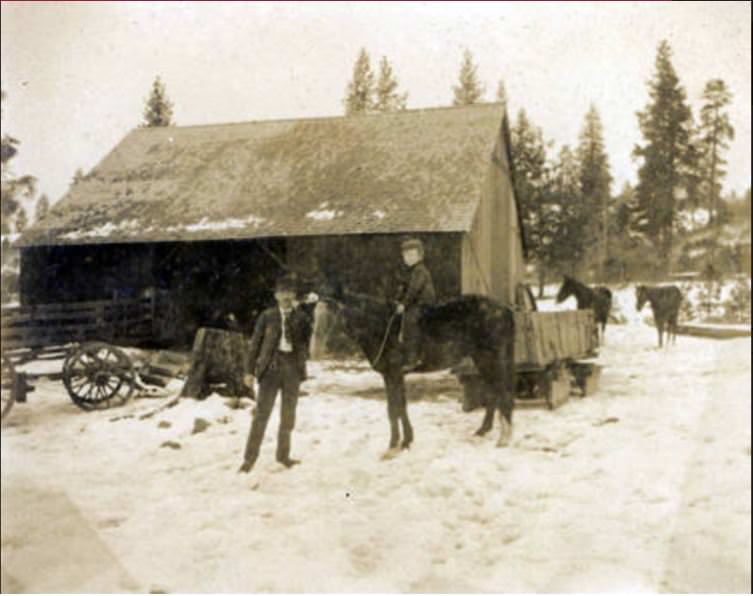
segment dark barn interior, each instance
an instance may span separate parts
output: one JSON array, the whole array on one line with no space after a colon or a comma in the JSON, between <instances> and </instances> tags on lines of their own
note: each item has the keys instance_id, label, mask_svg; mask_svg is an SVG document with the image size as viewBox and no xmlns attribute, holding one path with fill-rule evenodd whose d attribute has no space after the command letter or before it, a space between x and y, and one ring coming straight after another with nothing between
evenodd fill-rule
<instances>
[{"instance_id":1,"label":"dark barn interior","mask_svg":"<svg viewBox=\"0 0 753 596\"><path fill-rule=\"evenodd\" d=\"M402 268L400 246L402 234L355 235L184 242L128 243L28 247L22 250L21 302L26 305L136 298L155 293L158 311L153 340L164 345L187 346L200 326L225 326L224 317L233 312L242 331L249 333L259 312L273 303L274 280L288 269L301 279L301 290L315 290L315 280L334 277L354 290L387 299L395 295ZM451 233L416 234L426 246L426 261L432 272L440 300L460 294L461 235Z\"/></svg>"},{"instance_id":2,"label":"dark barn interior","mask_svg":"<svg viewBox=\"0 0 753 596\"><path fill-rule=\"evenodd\" d=\"M74 246L33 247L23 250L20 286L21 303L26 305L134 298L153 292L156 297L158 315L154 331L156 343L183 345L191 341L198 326L219 324L225 314L234 312L242 329L251 325L259 311L271 302L274 279L280 274L280 267L272 255L284 256L284 242L280 240L264 240L264 249L258 241L222 241L106 244Z\"/></svg>"}]
</instances>

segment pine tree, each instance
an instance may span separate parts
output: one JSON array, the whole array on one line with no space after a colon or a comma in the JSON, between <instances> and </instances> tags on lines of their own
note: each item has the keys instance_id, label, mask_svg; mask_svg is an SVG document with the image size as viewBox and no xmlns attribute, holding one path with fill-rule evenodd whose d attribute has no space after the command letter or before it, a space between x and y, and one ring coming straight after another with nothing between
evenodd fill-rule
<instances>
[{"instance_id":1,"label":"pine tree","mask_svg":"<svg viewBox=\"0 0 753 596\"><path fill-rule=\"evenodd\" d=\"M568 145L564 145L561 149L552 170L553 176L549 200L550 208L556 215L556 221L552 215L554 236L551 248L552 254L550 260L553 267L565 272L576 274L577 265L581 262L585 249L585 236L582 232L583 227L582 223L583 213L581 196L580 169L576 154Z\"/></svg>"},{"instance_id":2,"label":"pine tree","mask_svg":"<svg viewBox=\"0 0 753 596\"><path fill-rule=\"evenodd\" d=\"M608 257L607 234L609 200L610 196L611 175L603 138L603 130L599 114L592 104L585 117L584 125L580 134L577 152L580 169L580 181L582 202L581 233L586 236L588 247L593 253L597 253L601 280L604 280L604 267Z\"/></svg>"},{"instance_id":3,"label":"pine tree","mask_svg":"<svg viewBox=\"0 0 753 596\"><path fill-rule=\"evenodd\" d=\"M49 200L46 194L42 194L38 200L35 207L34 220L35 223L42 221L46 216L49 210Z\"/></svg>"},{"instance_id":4,"label":"pine tree","mask_svg":"<svg viewBox=\"0 0 753 596\"><path fill-rule=\"evenodd\" d=\"M459 75L458 84L453 87L454 98L453 105L460 106L474 104L479 102L484 92L484 89L478 78L477 71L477 67L473 62L473 58L470 50L465 50Z\"/></svg>"},{"instance_id":5,"label":"pine tree","mask_svg":"<svg viewBox=\"0 0 753 596\"><path fill-rule=\"evenodd\" d=\"M173 125L172 119L173 111L173 105L169 100L167 96L165 86L158 75L154 81L150 95L146 101L145 109L144 109L142 126L149 127L164 127Z\"/></svg>"},{"instance_id":6,"label":"pine tree","mask_svg":"<svg viewBox=\"0 0 753 596\"><path fill-rule=\"evenodd\" d=\"M610 210L609 227L610 236L620 239L626 236L629 232L632 220L632 215L635 210L635 193L633 188L629 182L625 182L620 192L614 199Z\"/></svg>"},{"instance_id":7,"label":"pine tree","mask_svg":"<svg viewBox=\"0 0 753 596\"><path fill-rule=\"evenodd\" d=\"M665 270L671 269L674 238L674 226L680 201L687 197L689 178L695 166L692 139L693 120L691 111L686 101L686 94L671 63L671 49L666 41L662 41L658 48L653 79L649 81L650 102L643 111L638 113L639 125L646 144L634 148L634 155L641 160L636 191L639 213L636 223L640 231L650 239L658 250L660 261Z\"/></svg>"},{"instance_id":8,"label":"pine tree","mask_svg":"<svg viewBox=\"0 0 753 596\"><path fill-rule=\"evenodd\" d=\"M407 98L407 93L401 94L397 92L398 82L394 74L393 70L386 57L383 56L380 62L380 66L379 75L376 87L376 93L375 110L385 112L403 110L406 108Z\"/></svg>"},{"instance_id":9,"label":"pine tree","mask_svg":"<svg viewBox=\"0 0 753 596\"><path fill-rule=\"evenodd\" d=\"M706 197L709 214L709 225L714 227L714 241L712 245L711 263L714 261L714 250L718 240L720 220L720 206L721 182L726 173L722 167L727 163L722 156L722 152L730 147L729 142L734 139L734 129L730 121L729 114L723 110L732 102L732 95L722 79L715 79L707 82L702 96L705 104L701 107L698 145L701 156L699 177L701 181L702 194Z\"/></svg>"},{"instance_id":10,"label":"pine tree","mask_svg":"<svg viewBox=\"0 0 753 596\"><path fill-rule=\"evenodd\" d=\"M21 207L20 197L32 197L35 191L36 178L28 175L18 177L13 173L10 162L18 153L19 140L5 133L0 140L0 162L1 166L0 175L0 232L5 234L10 232L9 222L13 216ZM0 103L6 99L5 91L0 91Z\"/></svg>"},{"instance_id":11,"label":"pine tree","mask_svg":"<svg viewBox=\"0 0 753 596\"><path fill-rule=\"evenodd\" d=\"M78 184L84 180L85 176L83 169L79 167L75 170L71 183L74 186Z\"/></svg>"},{"instance_id":12,"label":"pine tree","mask_svg":"<svg viewBox=\"0 0 753 596\"><path fill-rule=\"evenodd\" d=\"M365 48L361 48L359 54L354 65L352 79L348 84L346 96L344 100L345 111L346 115L362 114L372 112L374 108L374 76L370 64L370 60Z\"/></svg>"},{"instance_id":13,"label":"pine tree","mask_svg":"<svg viewBox=\"0 0 753 596\"><path fill-rule=\"evenodd\" d=\"M496 96L496 101L504 106L505 111L507 111L508 105L508 100L505 83L500 79L497 89Z\"/></svg>"},{"instance_id":14,"label":"pine tree","mask_svg":"<svg viewBox=\"0 0 753 596\"><path fill-rule=\"evenodd\" d=\"M15 227L17 233L22 233L26 228L28 224L28 217L25 208L22 206L20 206L15 216Z\"/></svg>"},{"instance_id":15,"label":"pine tree","mask_svg":"<svg viewBox=\"0 0 753 596\"><path fill-rule=\"evenodd\" d=\"M550 231L547 226L548 222L545 201L548 195L547 187L546 148L541 130L536 127L529 121L525 111L521 109L518 113L516 121L511 131L512 157L516 195L520 206L526 243L539 266L539 296L543 295L543 287L547 263L547 254L546 249Z\"/></svg>"}]
</instances>

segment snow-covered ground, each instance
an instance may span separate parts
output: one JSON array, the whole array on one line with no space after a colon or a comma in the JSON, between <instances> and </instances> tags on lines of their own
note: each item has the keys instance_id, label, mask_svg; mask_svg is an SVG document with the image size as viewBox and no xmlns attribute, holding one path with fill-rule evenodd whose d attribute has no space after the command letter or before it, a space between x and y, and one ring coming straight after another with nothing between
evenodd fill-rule
<instances>
[{"instance_id":1,"label":"snow-covered ground","mask_svg":"<svg viewBox=\"0 0 753 596\"><path fill-rule=\"evenodd\" d=\"M26 404L16 405L2 428L2 590L38 592L176 591L187 592L330 591L429 592L585 592L597 591L748 592L751 584L751 339L719 341L680 337L673 349L657 351L655 332L634 312L626 324L608 326L600 390L585 399L575 398L556 411L517 410L512 447L495 448L497 433L482 439L472 437L482 413L462 414L457 399L461 391L452 376L441 374L410 379L409 410L416 434L414 447L391 460L380 459L388 439L386 408L378 377L360 364L313 363L299 406L292 453L304 463L288 471L273 461L278 411L273 415L256 469L248 476L236 474L250 422L250 409L232 409L216 394L202 402L187 399L153 416L140 419L169 400L139 398L116 410L83 413L70 402L61 383L41 382ZM196 417L209 422L208 429L192 435Z\"/></svg>"}]
</instances>

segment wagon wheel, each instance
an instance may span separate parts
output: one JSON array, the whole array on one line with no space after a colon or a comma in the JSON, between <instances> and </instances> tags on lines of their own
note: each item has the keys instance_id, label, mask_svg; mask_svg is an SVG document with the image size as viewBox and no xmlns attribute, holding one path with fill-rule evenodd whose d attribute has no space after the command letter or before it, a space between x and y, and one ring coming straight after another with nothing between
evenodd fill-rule
<instances>
[{"instance_id":1,"label":"wagon wheel","mask_svg":"<svg viewBox=\"0 0 753 596\"><path fill-rule=\"evenodd\" d=\"M122 350L102 342L86 343L69 353L63 364L63 382L74 403L85 410L101 409L124 404L131 396L136 385L136 379L131 360Z\"/></svg>"},{"instance_id":2,"label":"wagon wheel","mask_svg":"<svg viewBox=\"0 0 753 596\"><path fill-rule=\"evenodd\" d=\"M8 357L2 356L2 385L0 389L1 406L0 407L0 419L5 418L14 404L15 399L16 374L12 363Z\"/></svg>"}]
</instances>

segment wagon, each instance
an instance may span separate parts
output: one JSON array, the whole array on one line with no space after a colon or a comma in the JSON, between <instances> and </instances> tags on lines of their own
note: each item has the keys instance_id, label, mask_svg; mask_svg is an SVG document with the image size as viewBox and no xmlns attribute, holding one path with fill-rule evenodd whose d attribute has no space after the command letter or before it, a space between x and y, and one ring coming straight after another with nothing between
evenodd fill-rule
<instances>
[{"instance_id":1,"label":"wagon","mask_svg":"<svg viewBox=\"0 0 753 596\"><path fill-rule=\"evenodd\" d=\"M4 307L2 311L2 418L6 416L16 402L26 402L28 394L35 390L34 381L41 377L62 381L72 401L83 410L92 410L120 405L130 399L137 385L137 378L130 357L115 342L125 343L138 337L139 330L152 319L151 305L148 300L112 301L38 305L31 307ZM60 372L25 370L25 366L32 363L61 361Z\"/></svg>"},{"instance_id":2,"label":"wagon","mask_svg":"<svg viewBox=\"0 0 753 596\"><path fill-rule=\"evenodd\" d=\"M554 312L521 311L515 312L515 360L518 383L516 405L520 407L543 405L552 409L567 401L573 388L578 388L583 396L595 391L601 369L593 362L598 350L598 338L593 312L588 310ZM473 364L468 359L452 370L463 386L463 409L468 412L484 403L483 387Z\"/></svg>"}]
</instances>

